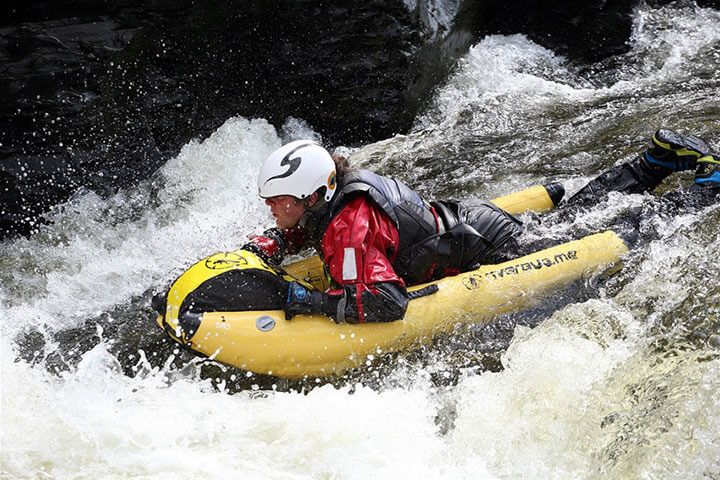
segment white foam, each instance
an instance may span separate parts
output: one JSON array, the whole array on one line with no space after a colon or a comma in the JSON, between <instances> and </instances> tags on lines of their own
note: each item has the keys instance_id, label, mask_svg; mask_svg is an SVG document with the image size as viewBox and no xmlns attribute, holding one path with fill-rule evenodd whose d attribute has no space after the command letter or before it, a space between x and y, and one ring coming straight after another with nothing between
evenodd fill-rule
<instances>
[{"instance_id":1,"label":"white foam","mask_svg":"<svg viewBox=\"0 0 720 480\"><path fill-rule=\"evenodd\" d=\"M550 102L557 102L558 98L577 101L585 91L569 83L568 79L579 81L564 65L564 59L532 42L523 35L493 35L487 37L471 48L462 60L456 72L439 91L433 101L433 108L417 122L417 128L447 128L451 125L477 124L481 128L505 130L513 120L510 114L520 117L525 116L525 110L539 107Z\"/></svg>"},{"instance_id":2,"label":"white foam","mask_svg":"<svg viewBox=\"0 0 720 480\"><path fill-rule=\"evenodd\" d=\"M609 302L592 301L568 307L532 331L518 327L511 346L503 357L504 370L499 373L487 373L468 379L458 387L458 419L451 437L454 448L462 457L484 459L491 473L498 478L585 478L594 469L587 451L578 448L578 441L599 427L586 413L593 407L595 386L605 381L612 369L631 354L632 341L617 340L620 335L635 339L637 335L632 317Z\"/></svg>"},{"instance_id":3,"label":"white foam","mask_svg":"<svg viewBox=\"0 0 720 480\"><path fill-rule=\"evenodd\" d=\"M162 371L145 372L132 379L120 374L117 362L102 344L85 354L76 371L57 379L24 363L12 363L5 347L3 355L2 466L5 479L44 474L51 478L198 478L381 478L415 476L438 478L442 463L442 442L435 434L433 401L424 390L398 389L381 393L359 386L351 393L328 386L317 388L306 395L289 393L244 393L233 395L213 391L209 384L192 377L167 383Z\"/></svg>"},{"instance_id":4,"label":"white foam","mask_svg":"<svg viewBox=\"0 0 720 480\"><path fill-rule=\"evenodd\" d=\"M720 11L709 8L699 8L695 5L688 5L677 8L668 8L639 10L635 18L631 40L632 52L640 68L641 79L648 83L657 82L668 76L690 79L695 72L693 61L698 55L720 41Z\"/></svg>"},{"instance_id":5,"label":"white foam","mask_svg":"<svg viewBox=\"0 0 720 480\"><path fill-rule=\"evenodd\" d=\"M261 161L281 143L274 129L265 120L230 119L204 142L189 142L177 156L160 169L157 181L163 185L157 194L158 208L148 208L118 221L113 219L112 210L128 209L132 202L149 194L150 186L145 183L140 189L118 193L114 198L103 200L91 193L79 195L54 216L55 224L47 228L45 234L3 245L3 255L19 260L10 267L18 294L13 294L7 289L1 293L7 306L3 311L2 329L9 336L25 327L45 324L50 329L73 327L75 323L125 301L155 285L162 286L192 262L212 251L237 248L247 241L247 236L271 225L267 209L257 195L256 178ZM58 245L47 241L54 237L64 238Z\"/></svg>"}]
</instances>

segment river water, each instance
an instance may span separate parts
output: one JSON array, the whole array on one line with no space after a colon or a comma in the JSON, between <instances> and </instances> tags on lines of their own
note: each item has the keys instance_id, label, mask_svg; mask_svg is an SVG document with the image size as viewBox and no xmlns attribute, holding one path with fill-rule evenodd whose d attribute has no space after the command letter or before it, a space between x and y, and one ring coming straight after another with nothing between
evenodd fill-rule
<instances>
[{"instance_id":1,"label":"river water","mask_svg":"<svg viewBox=\"0 0 720 480\"><path fill-rule=\"evenodd\" d=\"M31 237L0 244L2 416L0 474L4 478L474 478L720 478L720 261L720 206L668 213L659 195L615 195L567 220L553 215L525 235L562 240L605 228L614 217L642 212L641 234L652 231L654 239L628 254L623 271L608 280L592 282L528 312L500 319L492 326L464 328L421 351L390 359L331 383L312 379L297 385L203 363L170 344L155 326L147 301L192 262L217 250L237 248L247 235L267 227L272 219L256 195L255 178L263 158L287 139L316 134L302 120L290 119L280 132L262 119L233 118L203 142L192 142L141 186L104 199L83 191L51 214L53 222ZM637 11L631 53L591 67L576 67L521 36L488 37L472 48L409 133L353 151L353 162L402 178L430 197L465 196L491 197L539 183L560 179L571 192L603 169L636 156L654 130L662 126L698 134L720 146L720 12L690 6ZM686 190L692 174L673 175L658 192Z\"/></svg>"}]
</instances>

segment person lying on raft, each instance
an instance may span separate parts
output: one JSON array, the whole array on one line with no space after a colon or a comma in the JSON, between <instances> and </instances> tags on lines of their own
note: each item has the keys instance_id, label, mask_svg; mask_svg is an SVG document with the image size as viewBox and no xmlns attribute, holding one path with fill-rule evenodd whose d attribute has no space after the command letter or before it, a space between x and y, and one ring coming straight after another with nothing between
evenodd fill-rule
<instances>
[{"instance_id":1,"label":"person lying on raft","mask_svg":"<svg viewBox=\"0 0 720 480\"><path fill-rule=\"evenodd\" d=\"M243 248L254 252L277 264L287 255L309 246L319 251L334 288L324 292L309 290L297 283L290 281L283 309L288 320L299 314L323 314L339 322L357 323L394 321L403 318L409 299L406 287L471 270L516 253L516 238L521 231L521 221L488 201L464 200L426 201L417 193L400 181L365 170L351 169L346 158L331 155L321 146L309 140L298 140L285 145L271 154L263 164L258 180L259 194L270 208L278 226L252 238ZM658 130L653 137L650 147L633 161L613 167L593 180L569 200L586 202L590 198L599 199L611 191L640 193L652 190L673 172L696 169L695 184L707 187L720 187L720 156L713 154L705 141L693 136L684 136L668 130Z\"/></svg>"}]
</instances>

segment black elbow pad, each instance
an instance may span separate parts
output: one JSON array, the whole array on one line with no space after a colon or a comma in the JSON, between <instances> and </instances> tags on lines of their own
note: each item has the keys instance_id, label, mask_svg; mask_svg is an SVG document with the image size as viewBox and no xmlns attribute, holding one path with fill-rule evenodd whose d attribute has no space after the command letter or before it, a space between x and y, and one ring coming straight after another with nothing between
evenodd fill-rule
<instances>
[{"instance_id":1,"label":"black elbow pad","mask_svg":"<svg viewBox=\"0 0 720 480\"><path fill-rule=\"evenodd\" d=\"M397 284L388 282L373 284L376 294L369 290L364 290L361 295L361 299L366 322L390 322L402 319L407 309L409 298L405 288Z\"/></svg>"}]
</instances>

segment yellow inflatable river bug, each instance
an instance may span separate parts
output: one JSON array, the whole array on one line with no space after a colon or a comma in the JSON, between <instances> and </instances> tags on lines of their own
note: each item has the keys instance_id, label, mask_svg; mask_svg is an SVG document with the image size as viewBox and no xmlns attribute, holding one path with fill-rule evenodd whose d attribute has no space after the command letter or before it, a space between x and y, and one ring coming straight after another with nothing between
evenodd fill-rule
<instances>
[{"instance_id":1,"label":"yellow inflatable river bug","mask_svg":"<svg viewBox=\"0 0 720 480\"><path fill-rule=\"evenodd\" d=\"M497 265L487 265L472 271L407 289L419 297L411 300L404 319L389 323L339 324L321 315L300 315L286 322L283 310L226 311L219 305L215 311L183 314L183 301L206 281L230 271L280 276L320 289L327 287L320 258L314 257L285 266L284 271L269 265L252 253L242 250L214 254L193 265L173 283L168 292L164 313L157 317L157 323L175 341L197 353L243 370L289 378L335 376L365 363L369 355L405 350L429 342L440 332L446 332L459 323L486 323L498 315L523 309L538 299L581 278L620 267L620 258L628 250L623 241L610 230L547 249ZM555 205L545 186L537 186L492 201L511 213L548 210Z\"/></svg>"}]
</instances>

